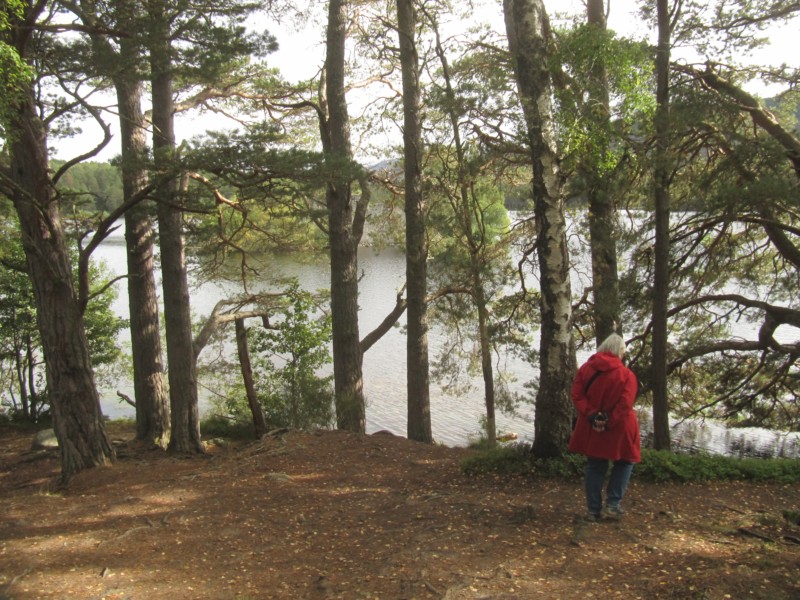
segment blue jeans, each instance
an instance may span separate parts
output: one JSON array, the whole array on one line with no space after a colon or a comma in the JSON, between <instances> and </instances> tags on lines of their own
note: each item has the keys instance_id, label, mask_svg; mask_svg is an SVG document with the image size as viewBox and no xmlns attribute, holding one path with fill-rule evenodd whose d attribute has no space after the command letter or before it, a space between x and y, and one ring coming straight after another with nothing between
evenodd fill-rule
<instances>
[{"instance_id":1,"label":"blue jeans","mask_svg":"<svg viewBox=\"0 0 800 600\"><path fill-rule=\"evenodd\" d=\"M588 512L599 516L603 507L602 492L609 461L605 459L598 459L589 457L587 461L585 472L585 487ZM618 508L627 488L633 469L633 463L625 461L614 461L607 489L606 506L614 508Z\"/></svg>"}]
</instances>

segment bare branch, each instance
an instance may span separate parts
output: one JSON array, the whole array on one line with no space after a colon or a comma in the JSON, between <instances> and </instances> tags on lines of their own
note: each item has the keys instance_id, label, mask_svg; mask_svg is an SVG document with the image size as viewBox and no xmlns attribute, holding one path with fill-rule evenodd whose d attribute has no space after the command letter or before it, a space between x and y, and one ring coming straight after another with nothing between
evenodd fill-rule
<instances>
[{"instance_id":1,"label":"bare branch","mask_svg":"<svg viewBox=\"0 0 800 600\"><path fill-rule=\"evenodd\" d=\"M264 308L247 311L242 310L243 306L264 304L264 300L282 298L284 293L277 293L273 294L259 294L237 299L221 300L216 304L210 315L193 341L194 360L196 360L211 338L222 326L238 319L255 318L261 318L264 327L277 330L279 327L271 325L269 321L270 309ZM225 307L232 307L230 311L225 312Z\"/></svg>"}]
</instances>

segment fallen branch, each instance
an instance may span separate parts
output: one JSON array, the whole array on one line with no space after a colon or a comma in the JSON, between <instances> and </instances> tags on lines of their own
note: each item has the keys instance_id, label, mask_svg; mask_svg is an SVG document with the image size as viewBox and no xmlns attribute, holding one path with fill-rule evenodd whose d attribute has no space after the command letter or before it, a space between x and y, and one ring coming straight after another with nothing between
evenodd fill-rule
<instances>
[{"instance_id":1,"label":"fallen branch","mask_svg":"<svg viewBox=\"0 0 800 600\"><path fill-rule=\"evenodd\" d=\"M127 537L133 533L137 531L144 530L149 530L155 528L156 526L149 518L145 518L148 525L144 526L134 527L130 529L115 537L100 543L100 546L113 542L121 540Z\"/></svg>"},{"instance_id":2,"label":"fallen branch","mask_svg":"<svg viewBox=\"0 0 800 600\"><path fill-rule=\"evenodd\" d=\"M32 569L31 568L27 568L21 573L12 578L10 582L6 585L6 590L8 590L20 579L26 576L30 573Z\"/></svg>"},{"instance_id":3,"label":"fallen branch","mask_svg":"<svg viewBox=\"0 0 800 600\"><path fill-rule=\"evenodd\" d=\"M783 537L783 539L791 543L798 544L800 545L800 537L795 536L786 534Z\"/></svg>"},{"instance_id":4,"label":"fallen branch","mask_svg":"<svg viewBox=\"0 0 800 600\"><path fill-rule=\"evenodd\" d=\"M756 538L765 541L774 543L777 541L771 537L743 527L740 527L736 530L741 534L747 536Z\"/></svg>"}]
</instances>

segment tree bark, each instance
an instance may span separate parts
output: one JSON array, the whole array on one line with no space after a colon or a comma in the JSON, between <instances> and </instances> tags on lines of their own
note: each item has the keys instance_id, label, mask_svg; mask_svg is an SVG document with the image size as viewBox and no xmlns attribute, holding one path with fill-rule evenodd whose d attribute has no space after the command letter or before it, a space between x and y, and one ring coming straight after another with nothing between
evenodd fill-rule
<instances>
[{"instance_id":1,"label":"tree bark","mask_svg":"<svg viewBox=\"0 0 800 600\"><path fill-rule=\"evenodd\" d=\"M136 417L136 438L166 449L169 439L170 418L168 397L165 390L157 291L154 273L155 234L153 221L146 206L140 202L125 212L125 233L128 275L128 292ZM121 145L121 166L124 201L128 201L145 188L148 182L146 169L147 149L145 121L141 108L142 86L137 69L131 67L141 61L141 48L129 38L122 37L119 41L120 50L113 78L117 95L119 114ZM118 26L124 31L133 26L130 17L118 20ZM132 10L119 10L120 15L134 15Z\"/></svg>"},{"instance_id":2,"label":"tree bark","mask_svg":"<svg viewBox=\"0 0 800 600\"><path fill-rule=\"evenodd\" d=\"M265 417L263 411L256 394L247 338L247 334L244 319L235 319L235 325L237 348L241 371L249 406L251 411L256 437L260 438L267 433L267 429Z\"/></svg>"},{"instance_id":3,"label":"tree bark","mask_svg":"<svg viewBox=\"0 0 800 600\"><path fill-rule=\"evenodd\" d=\"M534 243L540 271L541 301L540 379L536 395L533 452L538 457L560 456L565 452L571 429L572 407L569 393L576 366L571 328L571 291L560 163L556 145L552 104L552 78L546 66L548 61L548 45L552 42L549 22L542 0L504 0L504 16L519 94L525 119L533 169L532 191L534 203L536 232Z\"/></svg>"},{"instance_id":4,"label":"tree bark","mask_svg":"<svg viewBox=\"0 0 800 600\"><path fill-rule=\"evenodd\" d=\"M325 74L325 87L327 107L327 122L322 125L323 146L331 175L326 191L326 201L328 210L330 247L332 339L336 415L338 428L362 434L366 429L365 401L363 391L363 356L360 345L358 315L358 265L357 254L361 227L355 220L363 218L360 210L355 210L352 189L354 167L350 142L349 122L344 84L345 47L347 14L347 0L330 0L328 17Z\"/></svg>"},{"instance_id":5,"label":"tree bark","mask_svg":"<svg viewBox=\"0 0 800 600\"><path fill-rule=\"evenodd\" d=\"M484 398L486 414L486 442L490 448L495 447L497 442L496 413L496 398L494 384L494 371L491 358L491 347L489 331L490 316L480 272L477 257L473 255L472 259L473 281L473 291L472 295L476 306L478 317L478 330L481 355L481 369L484 388Z\"/></svg>"},{"instance_id":6,"label":"tree bark","mask_svg":"<svg viewBox=\"0 0 800 600\"><path fill-rule=\"evenodd\" d=\"M598 344L615 331L621 332L616 237L616 206L609 192L608 178L598 171L597 167L592 160L585 174L588 185L589 222L591 249L595 329L596 340ZM590 156L604 156L608 148L608 132L610 128L609 92L606 70L603 56L598 54L595 58L594 66L590 74L589 101L591 120L596 129L592 136L595 141ZM605 32L606 20L603 0L587 0L587 20L589 24Z\"/></svg>"},{"instance_id":7,"label":"tree bark","mask_svg":"<svg viewBox=\"0 0 800 600\"><path fill-rule=\"evenodd\" d=\"M18 216L24 249L33 285L55 432L59 442L61 461L61 477L65 482L82 469L109 464L116 456L105 431L99 398L94 380L81 308L76 293L58 204L48 173L47 145L45 128L37 112L33 87L28 87L10 107L7 135L11 177L14 189L11 197ZM29 27L16 27L21 23L12 23L11 40L21 58L27 59L32 32ZM36 9L29 9L26 17L29 23L37 19L31 10L42 11L42 4Z\"/></svg>"},{"instance_id":8,"label":"tree bark","mask_svg":"<svg viewBox=\"0 0 800 600\"><path fill-rule=\"evenodd\" d=\"M669 172L669 83L670 27L669 5L667 0L657 0L658 28L658 44L656 57L657 103L655 118L655 153L654 182L655 230L653 303L652 316L653 323L652 346L653 406L654 449L670 450L669 410L667 392L667 361L669 286L669 262L670 248L669 229L670 207Z\"/></svg>"},{"instance_id":9,"label":"tree bark","mask_svg":"<svg viewBox=\"0 0 800 600\"><path fill-rule=\"evenodd\" d=\"M178 180L174 176L169 178L157 189L159 241L161 256L162 288L166 329L168 374L171 415L171 432L169 450L178 453L203 453L204 449L201 441L196 373L192 337L189 290L185 262ZM157 169L167 173L173 169L175 145L173 83L169 23L167 19L168 3L164 0L149 0L151 37L150 50L154 156Z\"/></svg>"},{"instance_id":10,"label":"tree bark","mask_svg":"<svg viewBox=\"0 0 800 600\"><path fill-rule=\"evenodd\" d=\"M433 442L430 414L430 384L428 347L427 288L427 241L425 227L425 201L422 191L422 148L420 106L419 61L416 45L416 29L417 21L414 0L397 0L398 30L402 75L404 124L403 131L404 153L406 247L407 315L407 439L429 443Z\"/></svg>"},{"instance_id":11,"label":"tree bark","mask_svg":"<svg viewBox=\"0 0 800 600\"><path fill-rule=\"evenodd\" d=\"M32 411L29 402L27 387L27 368L20 343L15 341L16 351L14 352L15 360L15 374L17 379L19 390L22 416L25 421L32 421L31 417L34 411Z\"/></svg>"},{"instance_id":12,"label":"tree bark","mask_svg":"<svg viewBox=\"0 0 800 600\"><path fill-rule=\"evenodd\" d=\"M453 202L455 219L459 224L459 235L463 236L470 263L469 271L470 285L469 293L474 303L478 318L478 339L479 343L486 415L486 441L489 447L496 446L496 401L489 329L490 317L483 274L483 253L486 247L486 240L481 233L486 230L485 225L481 220L480 198L476 197L470 178L466 153L459 129L459 119L454 107L458 104L453 86L449 64L437 29L436 34L436 52L441 64L445 91L448 103L447 115L451 125L458 168L456 185L458 191L453 193Z\"/></svg>"}]
</instances>

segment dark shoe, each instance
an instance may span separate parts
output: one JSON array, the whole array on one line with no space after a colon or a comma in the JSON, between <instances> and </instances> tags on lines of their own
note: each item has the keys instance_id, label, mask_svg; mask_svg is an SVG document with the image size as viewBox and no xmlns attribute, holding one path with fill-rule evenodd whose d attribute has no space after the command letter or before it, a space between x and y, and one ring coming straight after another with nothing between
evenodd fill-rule
<instances>
[{"instance_id":1,"label":"dark shoe","mask_svg":"<svg viewBox=\"0 0 800 600\"><path fill-rule=\"evenodd\" d=\"M604 513L607 518L615 520L619 520L623 518L625 511L618 506L615 507L611 506L606 506Z\"/></svg>"},{"instance_id":2,"label":"dark shoe","mask_svg":"<svg viewBox=\"0 0 800 600\"><path fill-rule=\"evenodd\" d=\"M588 522L599 522L601 519L601 514L597 513L589 512L585 515L584 520Z\"/></svg>"}]
</instances>

